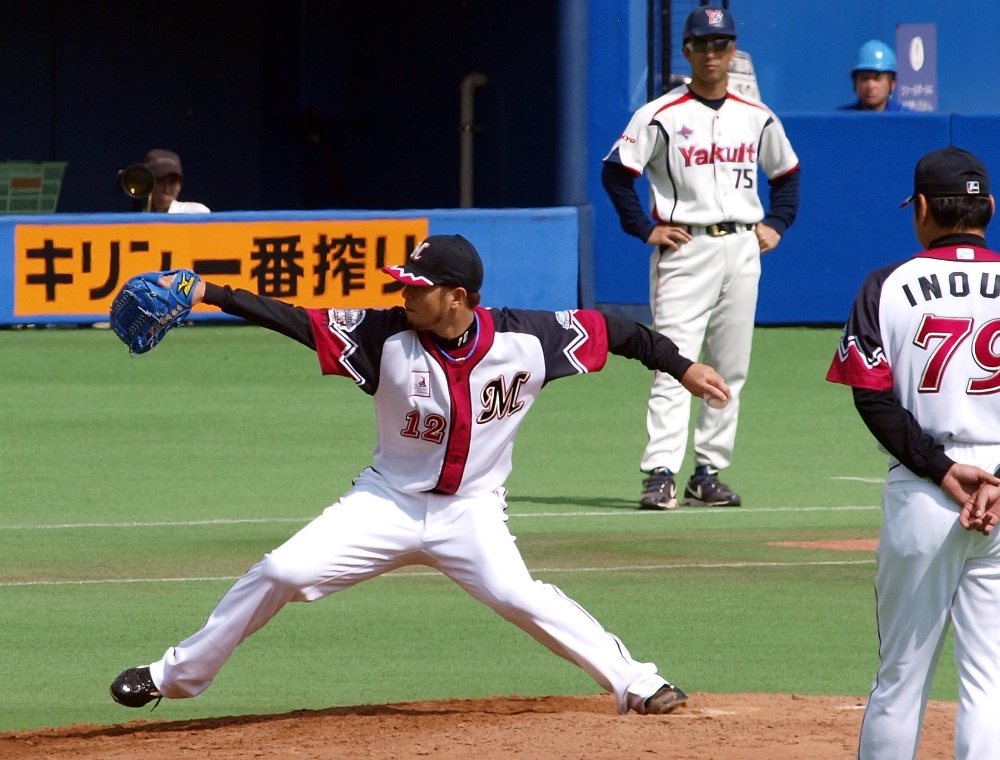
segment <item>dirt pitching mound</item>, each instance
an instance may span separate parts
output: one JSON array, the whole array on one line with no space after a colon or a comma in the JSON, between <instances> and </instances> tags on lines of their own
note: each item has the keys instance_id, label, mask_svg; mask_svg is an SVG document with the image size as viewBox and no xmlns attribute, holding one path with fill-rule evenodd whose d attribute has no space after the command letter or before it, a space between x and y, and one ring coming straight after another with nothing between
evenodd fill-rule
<instances>
[{"instance_id":1,"label":"dirt pitching mound","mask_svg":"<svg viewBox=\"0 0 1000 760\"><path fill-rule=\"evenodd\" d=\"M767 542L769 546L810 549L819 549L860 552L876 552L878 544L878 539L845 539L843 540L808 541L789 541Z\"/></svg>"},{"instance_id":2,"label":"dirt pitching mound","mask_svg":"<svg viewBox=\"0 0 1000 760\"><path fill-rule=\"evenodd\" d=\"M0 734L0 756L8 760L74 759L135 760L174 758L257 758L327 760L363 758L406 760L431 757L448 760L515 758L519 760L590 760L658 757L691 760L761 760L842 759L855 757L864 701L852 698L757 694L696 694L692 695L687 706L668 716L617 716L610 695L584 697L502 698L425 702L177 722L139 720L115 726L82 726ZM955 703L930 703L926 715L918 760L952 757Z\"/></svg>"}]
</instances>

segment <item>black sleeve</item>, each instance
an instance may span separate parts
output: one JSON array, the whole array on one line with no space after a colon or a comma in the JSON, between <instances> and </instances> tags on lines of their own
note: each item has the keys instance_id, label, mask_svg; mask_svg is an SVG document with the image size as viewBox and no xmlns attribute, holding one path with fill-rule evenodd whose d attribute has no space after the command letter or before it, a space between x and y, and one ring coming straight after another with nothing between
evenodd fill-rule
<instances>
[{"instance_id":1,"label":"black sleeve","mask_svg":"<svg viewBox=\"0 0 1000 760\"><path fill-rule=\"evenodd\" d=\"M217 307L226 313L244 318L249 322L278 332L296 340L314 350L316 348L308 313L304 308L293 306L279 300L257 295L241 289L234 290L228 286L222 287L206 282L204 302Z\"/></svg>"},{"instance_id":2,"label":"black sleeve","mask_svg":"<svg viewBox=\"0 0 1000 760\"><path fill-rule=\"evenodd\" d=\"M938 485L954 462L944 452L943 446L934 442L933 438L925 433L913 415L901 405L894 392L890 390L872 390L854 387L853 392L855 405L863 421L874 436L889 453L916 475L928 478Z\"/></svg>"},{"instance_id":3,"label":"black sleeve","mask_svg":"<svg viewBox=\"0 0 1000 760\"><path fill-rule=\"evenodd\" d=\"M639 361L650 369L664 372L679 380L694 363L681 355L677 346L669 338L634 321L617 315L603 314L607 324L609 352Z\"/></svg>"},{"instance_id":4,"label":"black sleeve","mask_svg":"<svg viewBox=\"0 0 1000 760\"><path fill-rule=\"evenodd\" d=\"M790 173L769 182L770 209L762 221L762 223L773 228L782 236L795 220L800 201L800 169L796 169Z\"/></svg>"},{"instance_id":5,"label":"black sleeve","mask_svg":"<svg viewBox=\"0 0 1000 760\"><path fill-rule=\"evenodd\" d=\"M602 183L618 215L623 230L645 243L656 226L648 217L639 199L634 186L636 177L627 167L613 160L606 160L603 165L601 176Z\"/></svg>"}]
</instances>

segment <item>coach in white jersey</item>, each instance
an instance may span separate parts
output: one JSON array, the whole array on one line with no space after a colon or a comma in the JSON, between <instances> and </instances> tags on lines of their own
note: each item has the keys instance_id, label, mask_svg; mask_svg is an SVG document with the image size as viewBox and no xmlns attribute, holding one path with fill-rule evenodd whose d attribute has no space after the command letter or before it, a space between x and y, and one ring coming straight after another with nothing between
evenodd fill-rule
<instances>
[{"instance_id":1,"label":"coach in white jersey","mask_svg":"<svg viewBox=\"0 0 1000 760\"><path fill-rule=\"evenodd\" d=\"M474 247L461 236L432 236L414 249L406 264L382 270L404 284L403 306L385 310L307 310L242 291L199 282L194 298L295 339L317 352L322 373L350 378L375 400L378 436L373 466L361 472L348 493L279 548L263 557L223 598L203 628L148 666L126 669L110 687L115 701L136 708L154 699L193 697L206 689L240 642L260 628L289 601L313 601L394 569L417 564L435 568L557 654L580 666L615 697L619 712L668 713L687 700L685 694L658 675L655 664L634 661L622 642L555 586L532 579L506 526L504 482L511 469L512 448L517 429L543 385L558 378L602 369L610 352L638 359L651 368L673 374L691 393L729 399L727 384L711 367L684 359L671 341L630 320L582 310L550 312L482 308L478 303L484 268Z\"/></svg>"},{"instance_id":2,"label":"coach in white jersey","mask_svg":"<svg viewBox=\"0 0 1000 760\"><path fill-rule=\"evenodd\" d=\"M862 725L859 755L860 760L915 758L918 738L934 671L950 624L954 625L960 701L956 725L955 758L1000 758L1000 536L962 530L982 526L960 509L981 486L1000 483L992 474L1000 463L1000 255L987 249L983 234L995 210L985 166L971 154L951 146L924 156L916 166L912 203L917 237L925 250L914 258L874 271L861 287L827 378L853 387L854 402L864 422L890 457L883 497L884 518L878 545L875 583L880 663Z\"/></svg>"},{"instance_id":3,"label":"coach in white jersey","mask_svg":"<svg viewBox=\"0 0 1000 760\"><path fill-rule=\"evenodd\" d=\"M739 410L739 398L749 367L760 270L759 255L775 248L798 211L799 163L778 119L763 104L728 89L728 66L735 53L736 25L728 10L703 6L686 17L683 54L692 66L692 81L639 108L603 163L602 180L626 232L656 247L651 257L650 300L655 329L671 338L688 357L704 352L706 362L716 367L732 388L733 402L718 410L702 403L694 436L695 472L684 491L685 504L739 507L741 498L718 479L718 472L731 464ZM649 474L639 506L651 510L677 507L675 476L685 456L690 412L688 396L674 378L659 372L654 379L647 412L648 443L640 467ZM653 222L646 214L633 186L644 170L652 188ZM770 211L765 215L757 192L759 168L770 180Z\"/></svg>"}]
</instances>

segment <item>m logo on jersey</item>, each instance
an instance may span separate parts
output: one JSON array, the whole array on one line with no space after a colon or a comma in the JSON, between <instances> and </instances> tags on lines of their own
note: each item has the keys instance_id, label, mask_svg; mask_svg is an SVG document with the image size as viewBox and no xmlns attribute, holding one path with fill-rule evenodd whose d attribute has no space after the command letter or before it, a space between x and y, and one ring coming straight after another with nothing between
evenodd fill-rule
<instances>
[{"instance_id":1,"label":"m logo on jersey","mask_svg":"<svg viewBox=\"0 0 1000 760\"><path fill-rule=\"evenodd\" d=\"M688 127L685 124L676 134L680 136L685 140L689 139L692 134L693 134L693 130Z\"/></svg>"},{"instance_id":2,"label":"m logo on jersey","mask_svg":"<svg viewBox=\"0 0 1000 760\"><path fill-rule=\"evenodd\" d=\"M721 10L707 9L706 10L709 26L718 26L722 24L723 20L723 14Z\"/></svg>"},{"instance_id":3,"label":"m logo on jersey","mask_svg":"<svg viewBox=\"0 0 1000 760\"><path fill-rule=\"evenodd\" d=\"M709 148L693 145L689 147L678 146L679 153L683 156L685 169L693 165L697 166L720 163L754 163L756 159L756 143L742 143L738 146L727 147L719 145L713 142Z\"/></svg>"},{"instance_id":4,"label":"m logo on jersey","mask_svg":"<svg viewBox=\"0 0 1000 760\"><path fill-rule=\"evenodd\" d=\"M484 386L481 393L481 400L484 408L477 419L478 423L483 424L495 419L501 419L519 412L523 407L523 402L519 401L518 397L521 386L530 378L530 373L526 371L520 371L514 374L510 386L506 385L504 376L502 375L487 382Z\"/></svg>"}]
</instances>

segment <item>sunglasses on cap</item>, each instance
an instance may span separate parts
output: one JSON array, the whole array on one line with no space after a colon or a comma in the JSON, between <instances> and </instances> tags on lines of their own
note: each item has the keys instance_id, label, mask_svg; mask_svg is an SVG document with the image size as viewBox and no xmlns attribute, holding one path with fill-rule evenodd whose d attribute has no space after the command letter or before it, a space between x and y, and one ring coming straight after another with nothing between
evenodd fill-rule
<instances>
[{"instance_id":1,"label":"sunglasses on cap","mask_svg":"<svg viewBox=\"0 0 1000 760\"><path fill-rule=\"evenodd\" d=\"M684 48L690 52L695 53L704 53L709 52L718 53L722 53L729 50L733 44L734 40L727 38L707 39L692 38L684 43Z\"/></svg>"}]
</instances>

